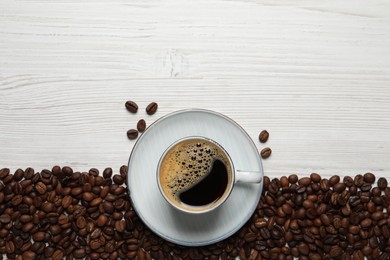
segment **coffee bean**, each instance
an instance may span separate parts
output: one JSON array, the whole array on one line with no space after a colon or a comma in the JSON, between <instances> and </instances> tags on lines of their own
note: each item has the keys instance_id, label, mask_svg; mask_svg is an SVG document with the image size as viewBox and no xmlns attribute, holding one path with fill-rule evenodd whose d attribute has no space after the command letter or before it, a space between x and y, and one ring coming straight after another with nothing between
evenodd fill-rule
<instances>
[{"instance_id":1,"label":"coffee bean","mask_svg":"<svg viewBox=\"0 0 390 260\"><path fill-rule=\"evenodd\" d=\"M115 229L119 232L121 233L125 231L126 227L126 222L124 221L116 221L115 224Z\"/></svg>"},{"instance_id":2,"label":"coffee bean","mask_svg":"<svg viewBox=\"0 0 390 260\"><path fill-rule=\"evenodd\" d=\"M146 128L146 123L144 119L140 119L137 124L137 130L140 132L144 132Z\"/></svg>"},{"instance_id":3,"label":"coffee bean","mask_svg":"<svg viewBox=\"0 0 390 260\"><path fill-rule=\"evenodd\" d=\"M341 246L336 245L334 246L332 246L330 250L330 256L333 258L338 257L340 254L341 256L342 250L340 247Z\"/></svg>"},{"instance_id":4,"label":"coffee bean","mask_svg":"<svg viewBox=\"0 0 390 260\"><path fill-rule=\"evenodd\" d=\"M364 180L363 176L359 174L360 175L356 175L354 179L354 185L358 187L360 187L364 184Z\"/></svg>"},{"instance_id":5,"label":"coffee bean","mask_svg":"<svg viewBox=\"0 0 390 260\"><path fill-rule=\"evenodd\" d=\"M124 180L122 176L118 175L114 175L113 180L115 184L122 185L124 182Z\"/></svg>"},{"instance_id":6,"label":"coffee bean","mask_svg":"<svg viewBox=\"0 0 390 260\"><path fill-rule=\"evenodd\" d=\"M332 188L335 184L339 183L340 179L341 178L337 175L332 176L329 180L329 184Z\"/></svg>"},{"instance_id":7,"label":"coffee bean","mask_svg":"<svg viewBox=\"0 0 390 260\"><path fill-rule=\"evenodd\" d=\"M86 221L84 217L83 216L79 216L76 221L76 224L79 229L81 229L85 228L86 224Z\"/></svg>"},{"instance_id":8,"label":"coffee bean","mask_svg":"<svg viewBox=\"0 0 390 260\"><path fill-rule=\"evenodd\" d=\"M7 224L11 221L11 216L7 214L2 214L4 215L0 215L0 223Z\"/></svg>"},{"instance_id":9,"label":"coffee bean","mask_svg":"<svg viewBox=\"0 0 390 260\"><path fill-rule=\"evenodd\" d=\"M103 172L103 177L107 179L107 178L111 178L113 172L112 168L108 167L109 168L105 168Z\"/></svg>"},{"instance_id":10,"label":"coffee bean","mask_svg":"<svg viewBox=\"0 0 390 260\"><path fill-rule=\"evenodd\" d=\"M386 178L382 177L381 176L378 180L377 184L378 186L378 188L382 189L380 190L385 190L387 188L388 184L388 182Z\"/></svg>"},{"instance_id":11,"label":"coffee bean","mask_svg":"<svg viewBox=\"0 0 390 260\"><path fill-rule=\"evenodd\" d=\"M61 260L63 257L63 251L59 249L55 251L52 256L53 260Z\"/></svg>"},{"instance_id":12,"label":"coffee bean","mask_svg":"<svg viewBox=\"0 0 390 260\"><path fill-rule=\"evenodd\" d=\"M127 101L125 104L126 109L130 112L132 113L136 113L138 110L138 106L135 102L131 101Z\"/></svg>"},{"instance_id":13,"label":"coffee bean","mask_svg":"<svg viewBox=\"0 0 390 260\"><path fill-rule=\"evenodd\" d=\"M25 251L24 253L23 251L22 258L24 260L32 260L36 259L36 253L32 251Z\"/></svg>"},{"instance_id":14,"label":"coffee bean","mask_svg":"<svg viewBox=\"0 0 390 260\"><path fill-rule=\"evenodd\" d=\"M324 192L329 190L330 188L329 180L325 179L322 179L320 182L320 187L323 192L324 190Z\"/></svg>"},{"instance_id":15,"label":"coffee bean","mask_svg":"<svg viewBox=\"0 0 390 260\"><path fill-rule=\"evenodd\" d=\"M383 211L378 211L374 212L371 216L371 218L375 221L377 221L383 218L384 216L384 215Z\"/></svg>"},{"instance_id":16,"label":"coffee bean","mask_svg":"<svg viewBox=\"0 0 390 260\"><path fill-rule=\"evenodd\" d=\"M105 225L108 220L107 216L103 215L100 215L97 220L97 222L96 222L99 227L101 227Z\"/></svg>"},{"instance_id":17,"label":"coffee bean","mask_svg":"<svg viewBox=\"0 0 390 260\"><path fill-rule=\"evenodd\" d=\"M66 209L71 205L73 200L71 196L65 196L62 201L62 207Z\"/></svg>"},{"instance_id":18,"label":"coffee bean","mask_svg":"<svg viewBox=\"0 0 390 260\"><path fill-rule=\"evenodd\" d=\"M6 241L5 247L5 251L7 254L11 254L14 253L15 249L15 245L14 245L13 241L8 241L7 243Z\"/></svg>"},{"instance_id":19,"label":"coffee bean","mask_svg":"<svg viewBox=\"0 0 390 260\"><path fill-rule=\"evenodd\" d=\"M298 246L299 253L301 253L303 255L308 255L310 251L310 250L307 244L303 243L300 243Z\"/></svg>"},{"instance_id":20,"label":"coffee bean","mask_svg":"<svg viewBox=\"0 0 390 260\"><path fill-rule=\"evenodd\" d=\"M262 143L268 142L267 141L269 137L269 132L266 130L264 130L260 132L259 137L259 141Z\"/></svg>"},{"instance_id":21,"label":"coffee bean","mask_svg":"<svg viewBox=\"0 0 390 260\"><path fill-rule=\"evenodd\" d=\"M90 206L93 207L95 207L101 204L103 200L101 199L103 198L98 197L94 199L90 202Z\"/></svg>"},{"instance_id":22,"label":"coffee bean","mask_svg":"<svg viewBox=\"0 0 390 260\"><path fill-rule=\"evenodd\" d=\"M307 186L306 187L310 185L311 183L311 178L307 177L302 177L304 178L299 179L298 184L303 186Z\"/></svg>"},{"instance_id":23,"label":"coffee bean","mask_svg":"<svg viewBox=\"0 0 390 260\"><path fill-rule=\"evenodd\" d=\"M344 191L346 187L347 186L343 183L338 183L334 185L333 188L334 191L340 193Z\"/></svg>"},{"instance_id":24,"label":"coffee bean","mask_svg":"<svg viewBox=\"0 0 390 260\"><path fill-rule=\"evenodd\" d=\"M114 207L112 203L108 201L104 201L103 206L103 208L106 214L107 213L112 214L114 211Z\"/></svg>"},{"instance_id":25,"label":"coffee bean","mask_svg":"<svg viewBox=\"0 0 390 260\"><path fill-rule=\"evenodd\" d=\"M86 255L85 249L83 248L79 248L81 249L77 249L73 252L73 256L76 258L84 258Z\"/></svg>"},{"instance_id":26,"label":"coffee bean","mask_svg":"<svg viewBox=\"0 0 390 260\"><path fill-rule=\"evenodd\" d=\"M95 239L96 240L92 240L89 245L90 245L91 249L95 250L101 247L101 244L99 240Z\"/></svg>"},{"instance_id":27,"label":"coffee bean","mask_svg":"<svg viewBox=\"0 0 390 260\"><path fill-rule=\"evenodd\" d=\"M131 129L127 131L127 135L130 140L133 140L137 138L138 136L138 131L135 129Z\"/></svg>"},{"instance_id":28,"label":"coffee bean","mask_svg":"<svg viewBox=\"0 0 390 260\"><path fill-rule=\"evenodd\" d=\"M2 180L4 179L9 175L10 171L8 168L2 168L4 169L0 169L0 179Z\"/></svg>"},{"instance_id":29,"label":"coffee bean","mask_svg":"<svg viewBox=\"0 0 390 260\"><path fill-rule=\"evenodd\" d=\"M313 182L318 183L321 181L321 176L317 173L311 173L310 177Z\"/></svg>"},{"instance_id":30,"label":"coffee bean","mask_svg":"<svg viewBox=\"0 0 390 260\"><path fill-rule=\"evenodd\" d=\"M303 236L303 238L305 241L305 242L309 243L313 243L315 241L315 237L312 233L308 232L305 232Z\"/></svg>"},{"instance_id":31,"label":"coffee bean","mask_svg":"<svg viewBox=\"0 0 390 260\"><path fill-rule=\"evenodd\" d=\"M90 192L84 192L82 195L83 200L88 201L88 202L93 200L94 199L94 195Z\"/></svg>"},{"instance_id":32,"label":"coffee bean","mask_svg":"<svg viewBox=\"0 0 390 260\"><path fill-rule=\"evenodd\" d=\"M365 173L363 177L364 177L364 181L371 184L374 183L376 178L375 175L369 172L367 173Z\"/></svg>"},{"instance_id":33,"label":"coffee bean","mask_svg":"<svg viewBox=\"0 0 390 260\"><path fill-rule=\"evenodd\" d=\"M267 147L261 150L261 157L264 159L269 158L272 152L272 150L268 147Z\"/></svg>"},{"instance_id":34,"label":"coffee bean","mask_svg":"<svg viewBox=\"0 0 390 260\"><path fill-rule=\"evenodd\" d=\"M149 104L146 108L146 112L148 115L152 115L157 111L158 105L156 102L153 102Z\"/></svg>"},{"instance_id":35,"label":"coffee bean","mask_svg":"<svg viewBox=\"0 0 390 260\"><path fill-rule=\"evenodd\" d=\"M35 232L37 233L33 234L33 239L36 241L41 241L45 239L45 233L43 232Z\"/></svg>"},{"instance_id":36,"label":"coffee bean","mask_svg":"<svg viewBox=\"0 0 390 260\"><path fill-rule=\"evenodd\" d=\"M291 184L294 184L298 182L298 176L295 174L293 174L289 176L288 179Z\"/></svg>"},{"instance_id":37,"label":"coffee bean","mask_svg":"<svg viewBox=\"0 0 390 260\"><path fill-rule=\"evenodd\" d=\"M244 241L250 242L255 241L257 236L255 233L247 233L244 238L246 240Z\"/></svg>"}]
</instances>

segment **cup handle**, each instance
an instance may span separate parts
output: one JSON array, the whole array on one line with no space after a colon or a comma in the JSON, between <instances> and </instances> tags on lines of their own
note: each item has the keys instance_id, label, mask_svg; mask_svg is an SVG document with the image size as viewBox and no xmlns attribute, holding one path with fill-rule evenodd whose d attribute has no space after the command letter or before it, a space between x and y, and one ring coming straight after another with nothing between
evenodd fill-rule
<instances>
[{"instance_id":1,"label":"cup handle","mask_svg":"<svg viewBox=\"0 0 390 260\"><path fill-rule=\"evenodd\" d=\"M262 172L250 171L248 171L236 170L235 175L235 182L254 183L261 183L263 178L262 176Z\"/></svg>"}]
</instances>

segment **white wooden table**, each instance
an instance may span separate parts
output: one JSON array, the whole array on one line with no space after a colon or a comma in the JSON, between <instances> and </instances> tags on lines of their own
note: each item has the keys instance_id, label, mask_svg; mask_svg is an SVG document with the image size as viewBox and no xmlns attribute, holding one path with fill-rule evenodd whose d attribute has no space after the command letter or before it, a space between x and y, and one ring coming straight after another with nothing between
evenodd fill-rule
<instances>
[{"instance_id":1,"label":"white wooden table","mask_svg":"<svg viewBox=\"0 0 390 260\"><path fill-rule=\"evenodd\" d=\"M239 123L255 141L260 151L264 146L256 140L260 131L267 128L271 132L267 145L273 149L272 157L264 161L265 174L272 177L296 173L307 175L314 171L326 176L333 174L350 175L372 171L378 175L390 177L390 4L387 0L306 1L262 0L208 1L170 0L166 1L116 0L102 1L59 0L1 0L0 5L0 168L7 167L13 169L31 167L40 170L57 165L68 165L82 172L92 167L102 170L106 167L117 169L127 161L134 142L127 139L126 131L134 127L139 118L145 118L148 124L169 112L192 107L211 109L225 114ZM125 100L137 101L141 110L135 115L128 113L124 107ZM153 116L146 116L144 109L151 100L159 103L158 112Z\"/></svg>"}]
</instances>

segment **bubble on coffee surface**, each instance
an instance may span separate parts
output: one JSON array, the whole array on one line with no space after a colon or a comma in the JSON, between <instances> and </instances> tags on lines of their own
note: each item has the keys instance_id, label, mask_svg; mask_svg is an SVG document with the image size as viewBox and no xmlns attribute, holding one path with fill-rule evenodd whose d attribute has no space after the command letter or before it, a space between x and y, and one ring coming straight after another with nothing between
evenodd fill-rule
<instances>
[{"instance_id":1,"label":"bubble on coffee surface","mask_svg":"<svg viewBox=\"0 0 390 260\"><path fill-rule=\"evenodd\" d=\"M177 144L167 153L161 166L160 182L165 193L172 201L172 199L178 203L182 203L179 197L181 193L185 192L195 186L205 178L211 170L215 161L218 160L222 161L225 165L229 165L226 155L213 143L200 139L193 139L189 140L185 140Z\"/></svg>"}]
</instances>

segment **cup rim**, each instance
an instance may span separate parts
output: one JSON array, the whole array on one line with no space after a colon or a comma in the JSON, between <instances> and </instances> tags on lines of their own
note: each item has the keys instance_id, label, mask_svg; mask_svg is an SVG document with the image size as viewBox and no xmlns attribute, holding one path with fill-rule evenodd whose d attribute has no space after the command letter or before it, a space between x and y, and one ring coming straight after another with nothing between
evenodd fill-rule
<instances>
[{"instance_id":1,"label":"cup rim","mask_svg":"<svg viewBox=\"0 0 390 260\"><path fill-rule=\"evenodd\" d=\"M180 211L192 214L201 214L209 212L216 209L222 205L227 199L230 195L233 189L235 181L235 168L232 160L229 154L219 143L212 139L207 137L198 135L188 136L178 139L165 149L159 160L157 167L156 172L157 185L161 194L168 203L176 209ZM224 196L225 197L221 199L211 207L200 210L191 210L178 206L172 202L167 196L163 190L161 186L160 177L160 170L161 164L163 160L172 147L181 142L190 139L202 139L211 142L215 144L224 152L228 159L230 164L232 173L231 176L231 184L227 187L228 191Z\"/></svg>"}]
</instances>

